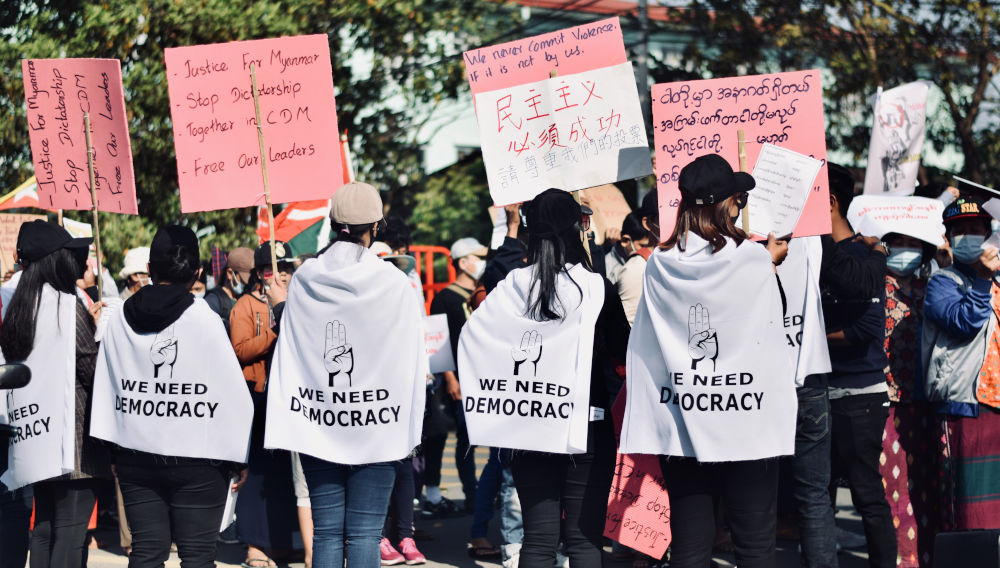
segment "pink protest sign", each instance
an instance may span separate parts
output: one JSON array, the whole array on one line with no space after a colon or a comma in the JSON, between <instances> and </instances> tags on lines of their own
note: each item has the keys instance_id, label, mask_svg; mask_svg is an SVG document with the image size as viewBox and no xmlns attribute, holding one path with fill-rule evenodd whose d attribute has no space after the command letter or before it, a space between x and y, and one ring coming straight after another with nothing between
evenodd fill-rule
<instances>
[{"instance_id":1,"label":"pink protest sign","mask_svg":"<svg viewBox=\"0 0 1000 568\"><path fill-rule=\"evenodd\" d=\"M661 238L665 239L672 233L680 200L678 180L681 169L700 155L715 152L726 158L736 171L739 167L738 130L745 130L746 170L752 171L764 143L771 143L823 161L794 233L795 237L826 234L831 230L821 78L819 69L805 71L660 84L652 86L652 100L657 182L660 213Z\"/></svg>"},{"instance_id":2,"label":"pink protest sign","mask_svg":"<svg viewBox=\"0 0 1000 568\"><path fill-rule=\"evenodd\" d=\"M272 203L328 199L343 182L329 47L326 35L309 35L165 49L165 57L179 181L182 212L191 212L251 206L264 203L264 189L251 80L250 64L254 64Z\"/></svg>"},{"instance_id":3,"label":"pink protest sign","mask_svg":"<svg viewBox=\"0 0 1000 568\"><path fill-rule=\"evenodd\" d=\"M92 205L83 114L89 113L98 209L107 212L137 214L134 175L128 125L124 101L120 62L112 59L22 59L22 66L31 150L36 173L38 197L41 207L51 209L91 209Z\"/></svg>"},{"instance_id":4,"label":"pink protest sign","mask_svg":"<svg viewBox=\"0 0 1000 568\"><path fill-rule=\"evenodd\" d=\"M658 457L650 455L628 455L618 453L616 461L616 468L610 491L604 533L607 537L655 559L662 559L671 541L669 500L666 490ZM625 404L625 388L623 387L612 408L612 415L615 423L616 433L620 434Z\"/></svg>"},{"instance_id":5,"label":"pink protest sign","mask_svg":"<svg viewBox=\"0 0 1000 568\"><path fill-rule=\"evenodd\" d=\"M627 62L619 19L616 17L505 43L466 51L464 57L466 72L473 95L483 92L507 88L517 85L539 81L549 78L552 71L556 71L558 75L567 75Z\"/></svg>"}]
</instances>

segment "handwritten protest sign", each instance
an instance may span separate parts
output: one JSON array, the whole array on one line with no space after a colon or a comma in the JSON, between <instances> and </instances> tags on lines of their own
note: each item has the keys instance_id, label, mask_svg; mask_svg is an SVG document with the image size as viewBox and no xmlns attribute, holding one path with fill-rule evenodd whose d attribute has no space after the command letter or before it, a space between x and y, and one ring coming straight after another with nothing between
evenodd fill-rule
<instances>
[{"instance_id":1,"label":"handwritten protest sign","mask_svg":"<svg viewBox=\"0 0 1000 568\"><path fill-rule=\"evenodd\" d=\"M54 209L92 209L92 203L84 125L84 113L89 113L94 155L95 185L99 210L111 212L137 214L134 176L127 118L125 110L120 61L110 59L25 59L22 64L30 142L37 181L39 200L42 207Z\"/></svg>"},{"instance_id":2,"label":"handwritten protest sign","mask_svg":"<svg viewBox=\"0 0 1000 568\"><path fill-rule=\"evenodd\" d=\"M795 228L814 183L817 174L823 165L821 161L781 147L765 143L759 155L752 174L756 183L748 201L750 230L752 234L765 237L772 231L778 238L790 234ZM737 226L742 226L742 218L737 222Z\"/></svg>"},{"instance_id":3,"label":"handwritten protest sign","mask_svg":"<svg viewBox=\"0 0 1000 568\"><path fill-rule=\"evenodd\" d=\"M179 180L182 213L250 206L263 203L264 187L251 80L251 65L255 65L268 173L273 203L328 199L343 180L328 40L326 35L309 35L165 49L165 58Z\"/></svg>"},{"instance_id":4,"label":"handwritten protest sign","mask_svg":"<svg viewBox=\"0 0 1000 568\"><path fill-rule=\"evenodd\" d=\"M881 237L890 232L911 236L937 246L943 244L945 228L942 221L944 205L940 200L910 196L886 196L860 195L853 199L849 208L847 219L853 229L867 236Z\"/></svg>"},{"instance_id":5,"label":"handwritten protest sign","mask_svg":"<svg viewBox=\"0 0 1000 568\"><path fill-rule=\"evenodd\" d=\"M467 77L473 94L501 89L549 78L552 70L561 75L573 74L602 67L613 66L627 61L619 19L617 17L505 43L466 51L464 57Z\"/></svg>"},{"instance_id":6,"label":"handwritten protest sign","mask_svg":"<svg viewBox=\"0 0 1000 568\"><path fill-rule=\"evenodd\" d=\"M447 318L446 314L438 314L425 317L425 342L429 360L430 373L438 373L456 370L455 359L452 351Z\"/></svg>"},{"instance_id":7,"label":"handwritten protest sign","mask_svg":"<svg viewBox=\"0 0 1000 568\"><path fill-rule=\"evenodd\" d=\"M659 198L661 237L666 238L672 233L680 198L678 179L682 168L700 155L715 152L727 159L734 169L738 169L738 130L745 130L747 164L755 163L764 143L775 144L818 159L823 163L794 232L795 236L826 234L831 230L829 208L825 137L820 71L815 70L659 84L652 87L654 135Z\"/></svg>"},{"instance_id":8,"label":"handwritten protest sign","mask_svg":"<svg viewBox=\"0 0 1000 568\"><path fill-rule=\"evenodd\" d=\"M607 231L611 229L621 229L624 219L631 211L631 207L619 189L611 184L587 189L581 197L581 203L590 207L594 211L591 220L595 234L595 243L601 244Z\"/></svg>"},{"instance_id":9,"label":"handwritten protest sign","mask_svg":"<svg viewBox=\"0 0 1000 568\"><path fill-rule=\"evenodd\" d=\"M864 184L864 194L881 195L889 194L912 195L915 189L924 139L927 108L927 98L931 83L927 81L916 81L883 92L876 98L875 113Z\"/></svg>"},{"instance_id":10,"label":"handwritten protest sign","mask_svg":"<svg viewBox=\"0 0 1000 568\"><path fill-rule=\"evenodd\" d=\"M671 541L669 502L658 457L651 455L618 453L616 460L616 466L609 497L604 533L607 537L655 559L662 558ZM615 424L616 432L620 433L625 406L625 388L623 387L612 408L612 414Z\"/></svg>"},{"instance_id":11,"label":"handwritten protest sign","mask_svg":"<svg viewBox=\"0 0 1000 568\"><path fill-rule=\"evenodd\" d=\"M491 194L497 206L527 201L551 186L571 191L651 174L651 164L643 119L631 65L626 63L543 80L475 95L483 155Z\"/></svg>"},{"instance_id":12,"label":"handwritten protest sign","mask_svg":"<svg viewBox=\"0 0 1000 568\"><path fill-rule=\"evenodd\" d=\"M21 225L26 222L30 222L36 220L46 220L45 215L17 214L0 214L0 274L5 273L12 269L16 259L16 248L17 238Z\"/></svg>"}]
</instances>

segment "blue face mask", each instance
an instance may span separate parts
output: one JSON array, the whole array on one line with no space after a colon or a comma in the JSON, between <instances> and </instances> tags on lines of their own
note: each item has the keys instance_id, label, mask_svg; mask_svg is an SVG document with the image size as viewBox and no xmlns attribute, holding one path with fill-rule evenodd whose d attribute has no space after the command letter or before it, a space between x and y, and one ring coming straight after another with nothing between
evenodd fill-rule
<instances>
[{"instance_id":1,"label":"blue face mask","mask_svg":"<svg viewBox=\"0 0 1000 568\"><path fill-rule=\"evenodd\" d=\"M893 248L892 252L887 259L887 267L893 274L901 276L908 276L914 273L921 263L923 254L923 250L911 248Z\"/></svg>"},{"instance_id":2,"label":"blue face mask","mask_svg":"<svg viewBox=\"0 0 1000 568\"><path fill-rule=\"evenodd\" d=\"M236 295L242 295L244 291L244 286L243 282L238 279L234 280L236 281L230 280L230 285L232 292Z\"/></svg>"},{"instance_id":3,"label":"blue face mask","mask_svg":"<svg viewBox=\"0 0 1000 568\"><path fill-rule=\"evenodd\" d=\"M985 241L986 237L982 235L961 234L963 235L956 235L951 238L950 244L953 257L958 262L971 265L977 262L983 251L981 246Z\"/></svg>"}]
</instances>

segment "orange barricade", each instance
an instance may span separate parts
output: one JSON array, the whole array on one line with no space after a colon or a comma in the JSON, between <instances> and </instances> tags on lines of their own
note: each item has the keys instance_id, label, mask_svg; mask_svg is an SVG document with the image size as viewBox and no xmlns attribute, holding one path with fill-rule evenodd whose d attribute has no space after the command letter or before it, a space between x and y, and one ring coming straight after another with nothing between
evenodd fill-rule
<instances>
[{"instance_id":1,"label":"orange barricade","mask_svg":"<svg viewBox=\"0 0 1000 568\"><path fill-rule=\"evenodd\" d=\"M450 249L441 246L425 245L414 245L409 247L410 253L416 257L416 269L420 277L425 300L425 311L429 314L430 306L435 294L456 280L456 272L450 254ZM435 282L434 267L435 255L443 255L446 260L448 279L444 282Z\"/></svg>"}]
</instances>

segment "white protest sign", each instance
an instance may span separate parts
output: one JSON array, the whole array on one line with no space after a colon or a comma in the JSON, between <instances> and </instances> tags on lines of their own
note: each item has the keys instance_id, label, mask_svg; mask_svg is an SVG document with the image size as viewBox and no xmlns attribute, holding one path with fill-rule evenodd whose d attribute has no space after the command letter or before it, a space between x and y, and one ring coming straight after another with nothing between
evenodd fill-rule
<instances>
[{"instance_id":1,"label":"white protest sign","mask_svg":"<svg viewBox=\"0 0 1000 568\"><path fill-rule=\"evenodd\" d=\"M989 213L994 219L1000 219L1000 199L995 198L991 198L983 205L983 209ZM980 246L984 250L991 248L996 249L1000 249L1000 233L995 232Z\"/></svg>"},{"instance_id":2,"label":"white protest sign","mask_svg":"<svg viewBox=\"0 0 1000 568\"><path fill-rule=\"evenodd\" d=\"M425 340L431 373L438 373L455 370L456 368L451 346L450 336L446 314L437 314L425 317Z\"/></svg>"},{"instance_id":3,"label":"white protest sign","mask_svg":"<svg viewBox=\"0 0 1000 568\"><path fill-rule=\"evenodd\" d=\"M822 161L788 149L766 143L762 147L752 174L757 186L749 193L748 207L751 233L765 237L772 231L776 237L792 234L801 216L817 175L823 165ZM739 219L736 223L739 227L741 223Z\"/></svg>"},{"instance_id":4,"label":"white protest sign","mask_svg":"<svg viewBox=\"0 0 1000 568\"><path fill-rule=\"evenodd\" d=\"M65 217L62 222L63 224L63 228L74 238L93 238L93 230L91 224L77 221L66 218Z\"/></svg>"},{"instance_id":5,"label":"white protest sign","mask_svg":"<svg viewBox=\"0 0 1000 568\"><path fill-rule=\"evenodd\" d=\"M475 94L483 155L491 194L496 205L505 205L527 201L550 187L572 191L647 175L652 172L650 152L631 63L626 63Z\"/></svg>"},{"instance_id":6,"label":"white protest sign","mask_svg":"<svg viewBox=\"0 0 1000 568\"><path fill-rule=\"evenodd\" d=\"M924 81L916 81L883 92L876 98L874 123L870 145L863 193L867 195L912 195L915 188L924 138L927 109L927 97L931 83Z\"/></svg>"},{"instance_id":7,"label":"white protest sign","mask_svg":"<svg viewBox=\"0 0 1000 568\"><path fill-rule=\"evenodd\" d=\"M937 246L943 245L943 236L945 229L942 220L944 205L940 200L910 196L883 196L861 195L854 198L848 210L848 221L854 230L868 236L881 237L888 233L896 233L911 236Z\"/></svg>"},{"instance_id":8,"label":"white protest sign","mask_svg":"<svg viewBox=\"0 0 1000 568\"><path fill-rule=\"evenodd\" d=\"M174 323L156 333L139 333L130 328L121 309L108 324L100 348L94 380L90 435L128 449L162 455L212 459L246 463L253 412L253 406L242 372L220 319L203 300L196 300Z\"/></svg>"}]
</instances>

